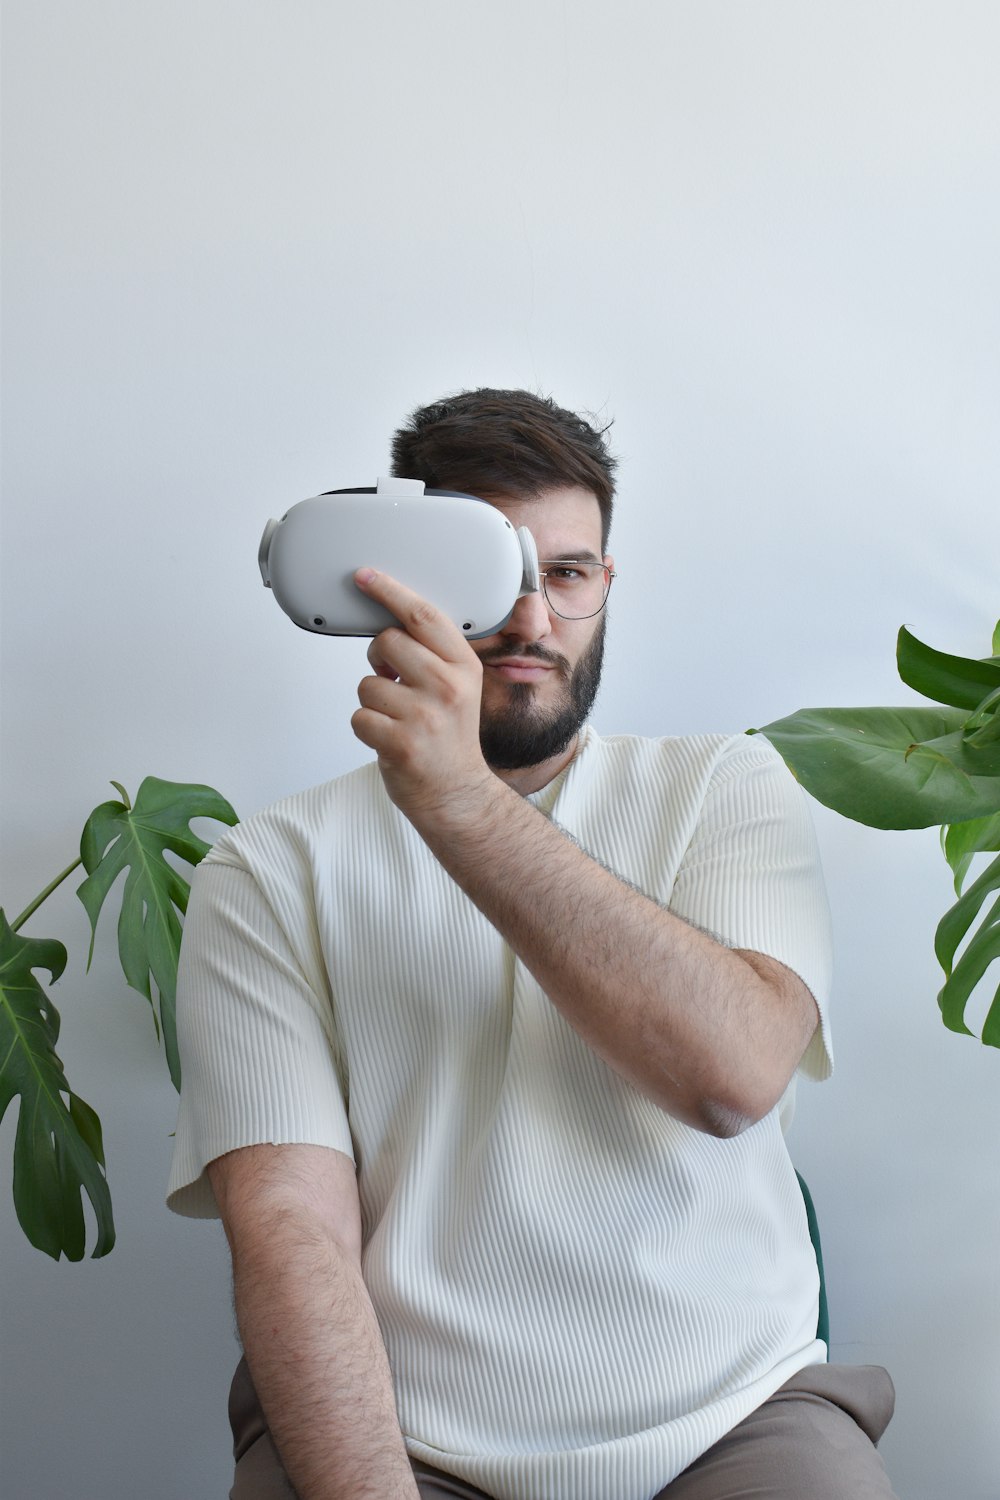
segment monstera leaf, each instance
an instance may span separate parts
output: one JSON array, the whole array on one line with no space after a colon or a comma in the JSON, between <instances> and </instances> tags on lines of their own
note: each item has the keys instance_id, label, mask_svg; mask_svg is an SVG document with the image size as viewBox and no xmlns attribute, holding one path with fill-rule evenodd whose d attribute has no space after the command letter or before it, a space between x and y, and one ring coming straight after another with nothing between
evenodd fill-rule
<instances>
[{"instance_id":1,"label":"monstera leaf","mask_svg":"<svg viewBox=\"0 0 1000 1500\"><path fill-rule=\"evenodd\" d=\"M972 1034L965 1020L966 1006L994 960L1000 959L1000 895L982 915L989 898L1000 890L1000 859L993 861L963 895L963 886L976 854L1000 851L1000 626L998 622L989 658L971 659L936 651L902 628L897 639L897 664L901 680L940 706L906 708L806 709L757 730L771 741L801 784L820 801L851 819L886 830L941 825L943 850L952 868L958 900L939 923L934 947L946 977L938 998L944 1022L953 1031ZM1000 987L983 1025L982 1041L1000 1048Z\"/></svg>"},{"instance_id":2,"label":"monstera leaf","mask_svg":"<svg viewBox=\"0 0 1000 1500\"><path fill-rule=\"evenodd\" d=\"M233 826L239 819L229 803L209 786L169 782L148 776L141 784L134 806L119 783L112 783L121 792L123 801L108 801L95 808L85 826L81 840L81 857L88 875L77 891L90 919L92 931L91 956L99 913L113 884L127 870L118 923L118 948L127 983L150 1002L156 1024L158 1008L153 996L154 986L158 996L159 1024L173 1085L180 1088L180 1064L176 1041L175 992L182 917L187 907L189 884L164 856L168 850L190 864L197 864L210 846L190 829L190 819L204 816Z\"/></svg>"},{"instance_id":3,"label":"monstera leaf","mask_svg":"<svg viewBox=\"0 0 1000 1500\"><path fill-rule=\"evenodd\" d=\"M938 998L945 1026L963 1034L973 1034L964 1019L967 1003L992 962L1000 957L1000 895L994 902L959 956L958 949L990 896L1000 891L1000 858L992 862L940 921L935 938L935 951L947 978ZM989 1008L982 1032L982 1042L1000 1047L1000 986Z\"/></svg>"},{"instance_id":4,"label":"monstera leaf","mask_svg":"<svg viewBox=\"0 0 1000 1500\"><path fill-rule=\"evenodd\" d=\"M95 1258L109 1253L116 1239L106 1177L101 1124L93 1108L70 1089L57 1049L60 1016L33 973L46 968L55 983L66 965L66 950L57 940L20 937L20 930L49 896L83 864L88 874L78 892L91 920L91 958L98 916L114 884L124 875L118 929L119 956L128 982L150 1001L157 1029L162 1032L173 1082L180 1083L174 1012L177 960L189 885L166 855L197 865L210 846L189 828L195 816L235 824L239 819L227 801L208 786L168 782L150 777L142 782L134 807L121 784L113 782L123 800L106 802L94 810L82 833L80 857L65 869L10 924L0 910L0 1120L15 1097L21 1098L14 1148L13 1192L17 1217L30 1243L55 1258L82 1259L87 1244L82 1194L86 1193L96 1219Z\"/></svg>"},{"instance_id":5,"label":"monstera leaf","mask_svg":"<svg viewBox=\"0 0 1000 1500\"><path fill-rule=\"evenodd\" d=\"M804 788L818 800L853 820L882 829L907 829L962 822L994 813L1000 800L1000 747L984 747L979 755L964 736L968 715L954 708L863 708L807 708L755 731L767 736Z\"/></svg>"},{"instance_id":6,"label":"monstera leaf","mask_svg":"<svg viewBox=\"0 0 1000 1500\"><path fill-rule=\"evenodd\" d=\"M70 1089L55 1047L61 1026L58 1013L32 971L46 969L54 983L66 964L66 949L56 940L19 937L0 910L0 1119L15 1096L21 1096L14 1150L13 1193L17 1218L31 1244L58 1260L61 1253L71 1260L80 1260L85 1253L86 1233L81 1194L86 1192L97 1220L96 1258L109 1253L115 1241L110 1195L105 1177L101 1125L92 1108Z\"/></svg>"},{"instance_id":7,"label":"monstera leaf","mask_svg":"<svg viewBox=\"0 0 1000 1500\"><path fill-rule=\"evenodd\" d=\"M919 641L903 626L897 637L897 669L901 680L932 701L974 712L991 692L1000 689L1000 656L981 659L970 659L943 653Z\"/></svg>"},{"instance_id":8,"label":"monstera leaf","mask_svg":"<svg viewBox=\"0 0 1000 1500\"><path fill-rule=\"evenodd\" d=\"M975 853L1000 851L1000 811L992 816L958 823L942 828L942 849L953 872L956 895L960 895Z\"/></svg>"}]
</instances>

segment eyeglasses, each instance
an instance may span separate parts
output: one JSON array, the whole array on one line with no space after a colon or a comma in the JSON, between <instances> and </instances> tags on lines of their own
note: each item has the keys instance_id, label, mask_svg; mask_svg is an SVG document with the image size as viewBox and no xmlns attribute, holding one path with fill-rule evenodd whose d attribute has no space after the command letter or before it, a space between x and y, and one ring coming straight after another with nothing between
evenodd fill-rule
<instances>
[{"instance_id":1,"label":"eyeglasses","mask_svg":"<svg viewBox=\"0 0 1000 1500\"><path fill-rule=\"evenodd\" d=\"M574 620L585 619L600 613L606 603L612 580L617 576L614 571L602 563L563 559L547 563L540 570L543 594L548 605L554 613L562 618Z\"/></svg>"}]
</instances>

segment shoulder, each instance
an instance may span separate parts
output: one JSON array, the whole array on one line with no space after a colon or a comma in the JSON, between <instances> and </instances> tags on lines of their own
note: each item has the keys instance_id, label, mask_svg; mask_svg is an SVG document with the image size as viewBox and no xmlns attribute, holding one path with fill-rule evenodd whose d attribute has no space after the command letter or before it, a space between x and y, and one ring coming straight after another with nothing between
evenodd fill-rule
<instances>
[{"instance_id":1,"label":"shoulder","mask_svg":"<svg viewBox=\"0 0 1000 1500\"><path fill-rule=\"evenodd\" d=\"M707 792L713 783L724 783L746 777L792 780L779 755L763 736L743 733L717 732L683 736L649 737L630 735L600 736L590 730L580 759L595 779L620 788L660 784L685 798Z\"/></svg>"},{"instance_id":2,"label":"shoulder","mask_svg":"<svg viewBox=\"0 0 1000 1500\"><path fill-rule=\"evenodd\" d=\"M339 777L289 796L259 810L220 837L202 861L202 867L223 866L253 870L262 862L272 866L278 859L310 863L313 851L328 841L332 830L350 825L356 817L370 818L375 810L390 808L375 761Z\"/></svg>"}]
</instances>

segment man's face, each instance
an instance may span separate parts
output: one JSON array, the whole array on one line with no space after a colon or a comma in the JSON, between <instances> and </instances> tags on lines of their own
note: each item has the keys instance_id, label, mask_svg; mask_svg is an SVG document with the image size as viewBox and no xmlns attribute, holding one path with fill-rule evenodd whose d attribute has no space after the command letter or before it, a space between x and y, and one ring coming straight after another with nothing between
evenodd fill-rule
<instances>
[{"instance_id":1,"label":"man's face","mask_svg":"<svg viewBox=\"0 0 1000 1500\"><path fill-rule=\"evenodd\" d=\"M569 751L591 708L599 686L605 634L605 612L584 620L565 620L550 610L540 592L519 600L507 624L496 635L471 643L484 667L480 737L485 760L497 772L538 766ZM527 525L535 538L541 567L560 560L601 561L613 567L613 558L601 556L601 515L595 495L580 487L553 489L532 500L488 497L516 527Z\"/></svg>"}]
</instances>

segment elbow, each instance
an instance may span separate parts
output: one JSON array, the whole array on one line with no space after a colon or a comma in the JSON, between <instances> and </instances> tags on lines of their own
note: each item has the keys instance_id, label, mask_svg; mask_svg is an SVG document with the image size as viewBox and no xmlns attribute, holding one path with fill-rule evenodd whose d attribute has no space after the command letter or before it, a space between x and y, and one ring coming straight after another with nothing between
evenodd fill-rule
<instances>
[{"instance_id":1,"label":"elbow","mask_svg":"<svg viewBox=\"0 0 1000 1500\"><path fill-rule=\"evenodd\" d=\"M749 1091L714 1097L704 1097L698 1101L695 1118L691 1123L698 1129L718 1139L733 1139L759 1123L768 1116L780 1100L783 1089L777 1090L764 1090L756 1094Z\"/></svg>"},{"instance_id":2,"label":"elbow","mask_svg":"<svg viewBox=\"0 0 1000 1500\"><path fill-rule=\"evenodd\" d=\"M715 1080L715 1086L708 1080L702 1080L698 1087L680 1085L676 1077L665 1080L658 1078L653 1088L647 1079L641 1090L664 1111L696 1131L722 1140L736 1138L766 1117L781 1097L781 1090L772 1096L771 1091L763 1090L758 1094L746 1087L736 1089L724 1087L722 1080Z\"/></svg>"},{"instance_id":3,"label":"elbow","mask_svg":"<svg viewBox=\"0 0 1000 1500\"><path fill-rule=\"evenodd\" d=\"M699 1110L699 1118L693 1122L696 1128L719 1140L733 1139L757 1123L764 1115L758 1115L719 1101L703 1101Z\"/></svg>"},{"instance_id":4,"label":"elbow","mask_svg":"<svg viewBox=\"0 0 1000 1500\"><path fill-rule=\"evenodd\" d=\"M794 1075L797 1058L770 1058L759 1061L756 1069L747 1065L738 1079L730 1073L705 1079L695 1105L697 1119L692 1123L706 1133L721 1139L734 1138L761 1122L774 1111L781 1101Z\"/></svg>"},{"instance_id":5,"label":"elbow","mask_svg":"<svg viewBox=\"0 0 1000 1500\"><path fill-rule=\"evenodd\" d=\"M699 1079L681 1080L675 1074L659 1075L651 1086L648 1077L639 1087L664 1110L695 1130L718 1139L733 1139L763 1121L778 1105L792 1076L774 1068L758 1070L757 1076L732 1077L732 1070L705 1069Z\"/></svg>"}]
</instances>

